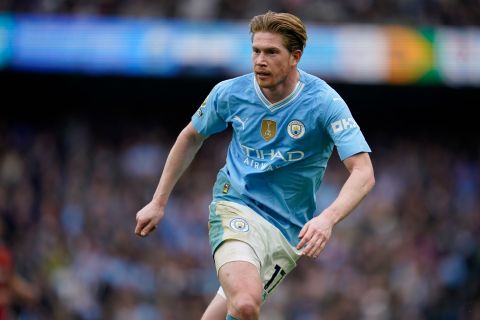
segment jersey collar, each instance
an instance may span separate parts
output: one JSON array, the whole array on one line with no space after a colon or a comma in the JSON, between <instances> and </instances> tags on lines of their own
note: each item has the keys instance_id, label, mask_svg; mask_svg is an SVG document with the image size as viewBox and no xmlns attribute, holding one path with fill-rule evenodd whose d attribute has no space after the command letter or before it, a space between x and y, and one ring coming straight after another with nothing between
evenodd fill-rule
<instances>
[{"instance_id":1,"label":"jersey collar","mask_svg":"<svg viewBox=\"0 0 480 320\"><path fill-rule=\"evenodd\" d=\"M265 96L261 90L254 76L253 75L254 87L257 94L257 95L267 109L268 109L272 112L284 107L289 104L297 98L304 87L305 84L301 81L301 78L297 83L295 89L289 95L283 99L275 103L271 103Z\"/></svg>"}]
</instances>

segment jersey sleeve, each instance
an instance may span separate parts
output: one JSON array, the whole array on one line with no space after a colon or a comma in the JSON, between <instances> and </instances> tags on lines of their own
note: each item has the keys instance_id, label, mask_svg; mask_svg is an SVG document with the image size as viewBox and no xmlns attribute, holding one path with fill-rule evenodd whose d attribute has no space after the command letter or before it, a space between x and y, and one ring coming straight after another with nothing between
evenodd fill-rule
<instances>
[{"instance_id":1,"label":"jersey sleeve","mask_svg":"<svg viewBox=\"0 0 480 320\"><path fill-rule=\"evenodd\" d=\"M354 119L345 101L337 95L333 95L330 99L330 103L325 118L325 122L326 130L336 146L339 156L342 161L351 156L361 152L372 152L360 128Z\"/></svg>"},{"instance_id":2,"label":"jersey sleeve","mask_svg":"<svg viewBox=\"0 0 480 320\"><path fill-rule=\"evenodd\" d=\"M228 104L227 93L226 95L227 87L225 82L221 82L215 86L207 97L192 117L192 124L197 131L204 136L209 136L222 131L228 127L228 123L225 121Z\"/></svg>"}]
</instances>

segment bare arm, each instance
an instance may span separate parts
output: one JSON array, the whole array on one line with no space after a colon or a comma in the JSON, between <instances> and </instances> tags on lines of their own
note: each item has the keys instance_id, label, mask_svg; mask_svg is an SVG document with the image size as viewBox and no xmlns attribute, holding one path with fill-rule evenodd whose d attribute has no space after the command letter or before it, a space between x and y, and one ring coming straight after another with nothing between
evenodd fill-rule
<instances>
[{"instance_id":1,"label":"bare arm","mask_svg":"<svg viewBox=\"0 0 480 320\"><path fill-rule=\"evenodd\" d=\"M323 249L330 238L333 226L339 222L355 209L364 198L371 190L375 183L373 167L368 153L360 153L344 160L345 165L350 174L336 199L319 215L315 217L305 224L299 234L300 241L297 247L299 249L304 248L303 254L310 257L317 257ZM308 242L308 246L304 247Z\"/></svg>"},{"instance_id":2,"label":"bare arm","mask_svg":"<svg viewBox=\"0 0 480 320\"><path fill-rule=\"evenodd\" d=\"M147 236L156 226L163 217L165 208L172 191L177 182L194 158L197 152L202 145L205 138L196 131L190 122L182 131L179 135L168 156L158 185L152 200L143 208L137 213L136 218L137 222L135 230L136 235Z\"/></svg>"},{"instance_id":3,"label":"bare arm","mask_svg":"<svg viewBox=\"0 0 480 320\"><path fill-rule=\"evenodd\" d=\"M329 207L325 209L322 215L324 214L335 224L339 222L358 206L358 205L371 190L375 183L374 173L370 158L368 153L360 153L344 160L344 164L350 173L349 177L343 186L338 196L335 200Z\"/></svg>"}]
</instances>

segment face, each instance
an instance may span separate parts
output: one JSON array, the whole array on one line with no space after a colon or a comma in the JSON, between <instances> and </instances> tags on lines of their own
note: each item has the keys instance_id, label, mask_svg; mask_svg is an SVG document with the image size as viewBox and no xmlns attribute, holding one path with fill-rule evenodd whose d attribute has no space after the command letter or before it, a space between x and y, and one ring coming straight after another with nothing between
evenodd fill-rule
<instances>
[{"instance_id":1,"label":"face","mask_svg":"<svg viewBox=\"0 0 480 320\"><path fill-rule=\"evenodd\" d=\"M252 44L252 58L253 68L258 85L263 88L274 89L284 84L287 78L296 72L296 67L300 58L301 52L298 50L292 53L287 50L283 43L281 35L276 33L262 32L258 32L254 34Z\"/></svg>"}]
</instances>

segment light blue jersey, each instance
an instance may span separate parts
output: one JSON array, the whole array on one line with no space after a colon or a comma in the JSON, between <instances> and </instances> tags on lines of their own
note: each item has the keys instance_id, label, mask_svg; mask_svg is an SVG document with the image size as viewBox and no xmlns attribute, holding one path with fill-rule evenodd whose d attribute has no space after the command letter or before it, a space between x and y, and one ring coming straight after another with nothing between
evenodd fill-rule
<instances>
[{"instance_id":1,"label":"light blue jersey","mask_svg":"<svg viewBox=\"0 0 480 320\"><path fill-rule=\"evenodd\" d=\"M305 223L311 219L316 211L316 193L323 179L328 160L335 145L342 160L358 153L371 151L363 135L343 99L324 81L299 69L300 79L295 89L288 97L276 103L270 103L260 90L253 73L224 81L216 85L200 108L192 117L193 126L201 135L208 136L223 131L230 125L234 128L232 140L229 146L225 165L218 174L213 193L214 201L225 200L247 205L279 229L292 245L298 244L298 234ZM213 243L213 251L218 244Z\"/></svg>"}]
</instances>

